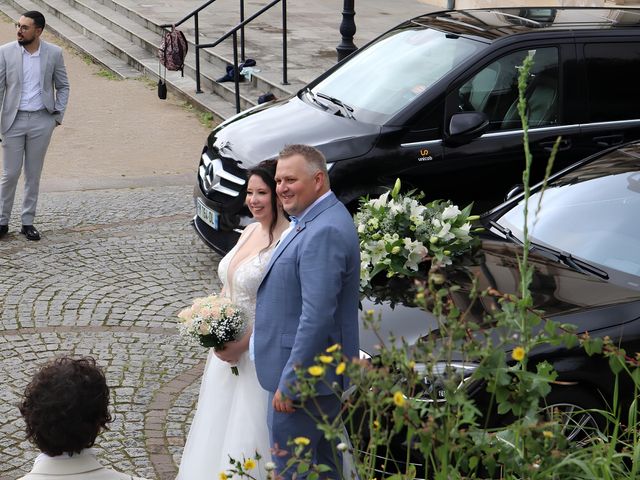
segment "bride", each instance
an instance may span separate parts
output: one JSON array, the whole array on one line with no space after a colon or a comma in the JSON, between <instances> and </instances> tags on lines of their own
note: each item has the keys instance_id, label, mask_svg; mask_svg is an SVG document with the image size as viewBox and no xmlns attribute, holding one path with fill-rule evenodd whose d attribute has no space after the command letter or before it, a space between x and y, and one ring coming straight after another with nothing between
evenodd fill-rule
<instances>
[{"instance_id":1,"label":"bride","mask_svg":"<svg viewBox=\"0 0 640 480\"><path fill-rule=\"evenodd\" d=\"M258 384L254 362L249 357L248 347L255 313L256 293L266 267L277 242L289 223L278 203L275 188L275 161L265 161L248 172L246 203L256 222L247 226L235 246L219 263L218 274L223 286L222 293L243 309L248 321L248 327L244 336L237 341L228 343L224 350L216 353L211 349L208 356L199 393L198 404L183 453L177 480L212 480L231 467L229 456L237 460L256 459L256 451L262 458L249 473L257 479L267 479L265 463L270 460L270 445L267 424L267 392ZM232 375L229 363L238 365L239 376Z\"/></svg>"}]
</instances>

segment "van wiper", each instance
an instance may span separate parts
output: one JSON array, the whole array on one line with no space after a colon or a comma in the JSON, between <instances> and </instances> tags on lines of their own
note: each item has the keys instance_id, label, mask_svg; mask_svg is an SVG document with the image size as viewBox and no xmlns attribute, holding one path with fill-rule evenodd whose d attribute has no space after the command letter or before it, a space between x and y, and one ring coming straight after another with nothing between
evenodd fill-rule
<instances>
[{"instance_id":1,"label":"van wiper","mask_svg":"<svg viewBox=\"0 0 640 480\"><path fill-rule=\"evenodd\" d=\"M317 99L316 94L308 87L303 90L303 93L307 95L315 104L319 106L324 110L326 111L329 107L325 104L321 102Z\"/></svg>"},{"instance_id":2,"label":"van wiper","mask_svg":"<svg viewBox=\"0 0 640 480\"><path fill-rule=\"evenodd\" d=\"M319 97L328 100L333 103L341 107L344 112L344 116L350 119L354 119L355 118L352 113L354 111L352 107L346 104L340 100L320 92L318 92L317 95Z\"/></svg>"},{"instance_id":3,"label":"van wiper","mask_svg":"<svg viewBox=\"0 0 640 480\"><path fill-rule=\"evenodd\" d=\"M494 220L490 220L489 223L491 226L497 230L509 240L514 243L521 245L524 243L512 233L509 229L504 227L498 223Z\"/></svg>"},{"instance_id":4,"label":"van wiper","mask_svg":"<svg viewBox=\"0 0 640 480\"><path fill-rule=\"evenodd\" d=\"M566 265L574 270L584 274L596 276L603 279L609 279L609 276L607 272L583 260L573 257L573 255L567 252L555 249L535 243L531 243L532 248L552 255L558 259L562 263Z\"/></svg>"},{"instance_id":5,"label":"van wiper","mask_svg":"<svg viewBox=\"0 0 640 480\"><path fill-rule=\"evenodd\" d=\"M603 279L609 279L608 273L601 269L583 260L575 258L569 253L536 243L530 242L530 249L534 249L552 256L565 265L579 272L587 275L591 274ZM512 233L509 229L504 227L495 221L490 219L489 224L503 235L509 240L516 244L523 245L523 242Z\"/></svg>"}]
</instances>

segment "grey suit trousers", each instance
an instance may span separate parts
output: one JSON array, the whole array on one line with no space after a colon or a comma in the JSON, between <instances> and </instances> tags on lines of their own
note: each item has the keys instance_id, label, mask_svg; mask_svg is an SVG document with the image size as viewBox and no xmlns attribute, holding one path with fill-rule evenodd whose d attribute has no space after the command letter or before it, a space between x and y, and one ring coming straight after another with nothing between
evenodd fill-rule
<instances>
[{"instance_id":1,"label":"grey suit trousers","mask_svg":"<svg viewBox=\"0 0 640 480\"><path fill-rule=\"evenodd\" d=\"M57 124L54 116L45 109L35 112L18 111L15 120L2 139L3 161L3 169L0 181L0 225L8 225L14 201L17 183L22 169L24 168L24 196L21 221L23 225L32 225L35 215L38 197L40 181L45 155L54 129Z\"/></svg>"}]
</instances>

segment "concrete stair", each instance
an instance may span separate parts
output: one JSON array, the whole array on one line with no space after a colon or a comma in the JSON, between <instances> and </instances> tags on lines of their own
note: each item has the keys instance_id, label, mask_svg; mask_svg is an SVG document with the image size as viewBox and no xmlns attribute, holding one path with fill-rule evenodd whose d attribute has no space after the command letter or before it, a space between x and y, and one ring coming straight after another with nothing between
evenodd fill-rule
<instances>
[{"instance_id":1,"label":"concrete stair","mask_svg":"<svg viewBox=\"0 0 640 480\"><path fill-rule=\"evenodd\" d=\"M118 0L1 0L0 11L14 19L18 19L22 11L33 10L43 11L47 19L47 30L64 39L77 49L122 78L135 77L144 74L157 81L159 70L159 63L156 56L163 30L160 26ZM189 48L184 70L184 77L178 72L166 72L168 91L212 114L216 123L236 114L234 82L219 83L214 80L225 74L227 65L232 64L231 39L227 40L214 49L200 49L201 93L196 94L195 67L195 47L192 29L180 27L187 37ZM251 80L240 83L240 109L244 110L256 104L260 95L271 91L278 99L287 96L302 87L304 82L300 80L285 86L281 84L281 62L274 71L254 74ZM218 38L205 38L201 32L200 43L211 43ZM215 3L207 8L215 9ZM256 68L264 69L259 63Z\"/></svg>"}]
</instances>

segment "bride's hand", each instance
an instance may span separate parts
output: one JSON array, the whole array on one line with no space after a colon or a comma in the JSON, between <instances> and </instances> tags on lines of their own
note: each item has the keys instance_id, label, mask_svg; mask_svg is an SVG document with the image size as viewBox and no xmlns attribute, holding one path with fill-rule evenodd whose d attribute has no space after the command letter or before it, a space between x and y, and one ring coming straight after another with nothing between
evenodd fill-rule
<instances>
[{"instance_id":1,"label":"bride's hand","mask_svg":"<svg viewBox=\"0 0 640 480\"><path fill-rule=\"evenodd\" d=\"M230 363L234 364L238 362L241 356L248 348L241 342L235 341L226 343L223 350L215 350L214 352L217 357L221 360Z\"/></svg>"}]
</instances>

